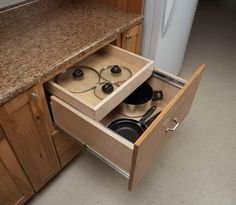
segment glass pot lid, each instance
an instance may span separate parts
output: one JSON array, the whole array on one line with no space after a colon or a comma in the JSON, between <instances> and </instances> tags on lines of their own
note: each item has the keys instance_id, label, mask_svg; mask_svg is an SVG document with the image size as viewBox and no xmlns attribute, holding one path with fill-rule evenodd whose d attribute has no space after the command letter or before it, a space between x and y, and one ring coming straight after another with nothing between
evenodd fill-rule
<instances>
[{"instance_id":1,"label":"glass pot lid","mask_svg":"<svg viewBox=\"0 0 236 205\"><path fill-rule=\"evenodd\" d=\"M57 76L56 82L64 88L69 91L73 93L82 93L88 91L92 89L99 83L100 79L99 73L94 69L90 67L86 66L75 66L69 69Z\"/></svg>"},{"instance_id":2,"label":"glass pot lid","mask_svg":"<svg viewBox=\"0 0 236 205\"><path fill-rule=\"evenodd\" d=\"M96 97L97 96L99 99L103 99L105 98L120 86L118 84L107 81L103 82L102 82L98 84L97 85L94 89L94 93Z\"/></svg>"},{"instance_id":3,"label":"glass pot lid","mask_svg":"<svg viewBox=\"0 0 236 205\"><path fill-rule=\"evenodd\" d=\"M107 81L109 81L115 83L119 83L124 82L129 79L132 75L132 74L131 70L124 66L118 65L109 65L101 70L100 73L101 78L102 78Z\"/></svg>"}]
</instances>

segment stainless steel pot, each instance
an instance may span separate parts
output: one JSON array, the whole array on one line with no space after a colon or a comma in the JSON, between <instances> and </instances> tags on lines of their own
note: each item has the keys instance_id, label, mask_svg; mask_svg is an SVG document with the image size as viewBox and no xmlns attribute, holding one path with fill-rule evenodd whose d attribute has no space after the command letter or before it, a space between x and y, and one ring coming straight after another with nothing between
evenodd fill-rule
<instances>
[{"instance_id":1,"label":"stainless steel pot","mask_svg":"<svg viewBox=\"0 0 236 205\"><path fill-rule=\"evenodd\" d=\"M126 116L131 117L139 117L143 115L147 110L151 108L152 104L153 101L157 101L163 99L163 94L161 90L153 91L152 87L147 83L146 82L141 85L124 100L120 105L120 113L121 113Z\"/></svg>"}]
</instances>

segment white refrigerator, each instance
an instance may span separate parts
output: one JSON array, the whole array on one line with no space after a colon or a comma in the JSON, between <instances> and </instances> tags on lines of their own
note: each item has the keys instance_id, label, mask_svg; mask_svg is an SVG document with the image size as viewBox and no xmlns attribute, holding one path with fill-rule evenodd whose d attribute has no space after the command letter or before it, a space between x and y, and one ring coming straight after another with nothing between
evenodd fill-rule
<instances>
[{"instance_id":1,"label":"white refrigerator","mask_svg":"<svg viewBox=\"0 0 236 205\"><path fill-rule=\"evenodd\" d=\"M142 47L142 55L151 59L155 61L155 66L156 66L173 74L177 75L182 67L183 60L191 29L193 20L197 6L199 0L146 0L144 10L144 25Z\"/></svg>"}]
</instances>

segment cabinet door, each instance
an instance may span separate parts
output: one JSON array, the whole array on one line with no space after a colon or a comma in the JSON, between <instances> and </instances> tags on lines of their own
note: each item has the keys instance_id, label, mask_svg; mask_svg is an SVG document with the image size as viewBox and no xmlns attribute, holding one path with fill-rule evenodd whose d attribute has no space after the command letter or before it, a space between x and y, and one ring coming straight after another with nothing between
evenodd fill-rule
<instances>
[{"instance_id":1,"label":"cabinet door","mask_svg":"<svg viewBox=\"0 0 236 205\"><path fill-rule=\"evenodd\" d=\"M1 205L5 205L22 204L34 194L33 188L32 188L19 164L6 139L3 131L0 126L0 203Z\"/></svg>"},{"instance_id":2,"label":"cabinet door","mask_svg":"<svg viewBox=\"0 0 236 205\"><path fill-rule=\"evenodd\" d=\"M140 52L141 35L141 30L142 24L141 24L133 27L122 34L122 48L132 52L135 53L139 54Z\"/></svg>"},{"instance_id":3,"label":"cabinet door","mask_svg":"<svg viewBox=\"0 0 236 205\"><path fill-rule=\"evenodd\" d=\"M48 180L58 172L60 168L58 160L52 140L50 133L48 113L46 109L46 103L44 94L42 86L36 86L17 97L12 100L0 108L0 121L6 133L6 135L16 154L26 174L31 182L33 186L36 191L40 189Z\"/></svg>"}]
</instances>

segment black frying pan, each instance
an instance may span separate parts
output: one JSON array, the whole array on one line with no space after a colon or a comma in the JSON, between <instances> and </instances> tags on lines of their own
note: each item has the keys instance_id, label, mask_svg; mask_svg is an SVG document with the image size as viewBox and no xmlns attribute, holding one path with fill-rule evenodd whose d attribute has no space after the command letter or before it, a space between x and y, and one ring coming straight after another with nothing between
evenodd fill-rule
<instances>
[{"instance_id":1,"label":"black frying pan","mask_svg":"<svg viewBox=\"0 0 236 205\"><path fill-rule=\"evenodd\" d=\"M162 111L159 112L152 117L148 119L148 120L143 123L145 124L143 124L146 129L150 126L153 121L158 117L161 112Z\"/></svg>"},{"instance_id":2,"label":"black frying pan","mask_svg":"<svg viewBox=\"0 0 236 205\"><path fill-rule=\"evenodd\" d=\"M135 142L142 134L145 130L145 126L144 125L145 121L149 118L156 109L156 106L152 106L143 116L139 121L132 119L130 119L122 118L114 121L109 124L108 127L109 128L123 137L132 142L135 143Z\"/></svg>"}]
</instances>

